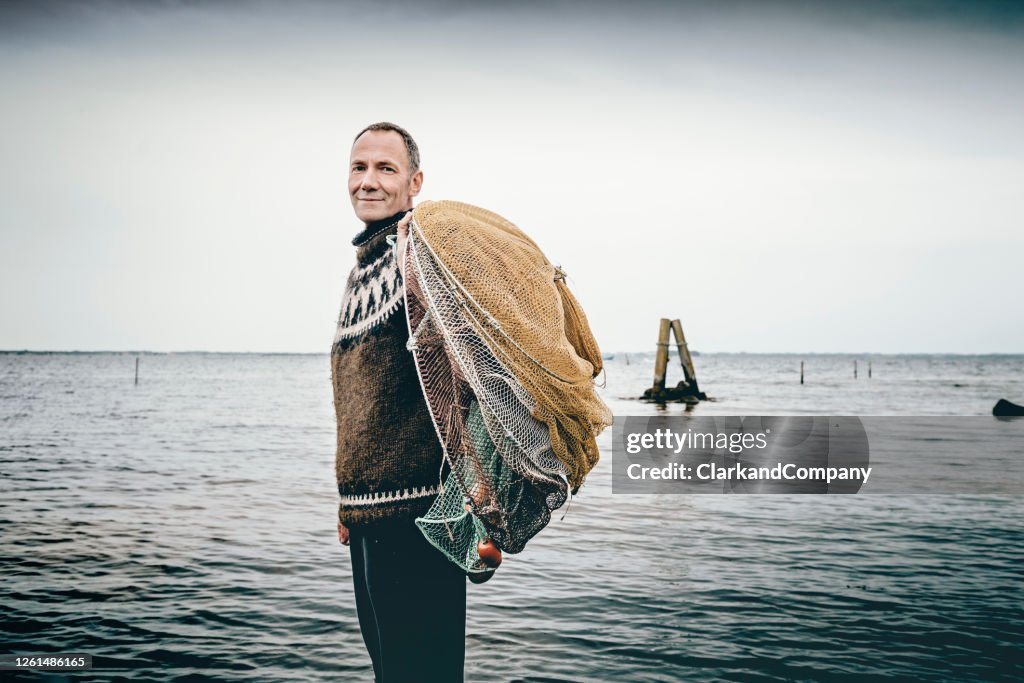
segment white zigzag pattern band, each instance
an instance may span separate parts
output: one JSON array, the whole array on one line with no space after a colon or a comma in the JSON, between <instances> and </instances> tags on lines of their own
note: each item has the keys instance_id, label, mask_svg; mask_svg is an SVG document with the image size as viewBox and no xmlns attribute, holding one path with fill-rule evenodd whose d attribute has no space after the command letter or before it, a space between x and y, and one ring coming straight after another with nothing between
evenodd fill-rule
<instances>
[{"instance_id":1,"label":"white zigzag pattern band","mask_svg":"<svg viewBox=\"0 0 1024 683\"><path fill-rule=\"evenodd\" d=\"M357 336L386 320L402 303L401 275L392 248L371 263L361 268L354 268L349 278L341 305L334 342ZM369 300L372 293L376 304L374 310L369 310ZM382 300L385 290L390 294L388 300ZM374 271L379 274L365 281Z\"/></svg>"},{"instance_id":2,"label":"white zigzag pattern band","mask_svg":"<svg viewBox=\"0 0 1024 683\"><path fill-rule=\"evenodd\" d=\"M365 506L382 504L411 499L437 494L439 487L435 485L430 487L416 487L386 492L380 492L357 495L341 495L340 500L342 506Z\"/></svg>"}]
</instances>

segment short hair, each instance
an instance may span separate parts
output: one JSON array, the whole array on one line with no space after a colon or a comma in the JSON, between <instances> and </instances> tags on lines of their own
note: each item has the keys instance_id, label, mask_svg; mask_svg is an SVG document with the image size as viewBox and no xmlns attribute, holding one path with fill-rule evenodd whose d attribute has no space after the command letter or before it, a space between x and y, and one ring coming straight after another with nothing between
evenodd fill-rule
<instances>
[{"instance_id":1,"label":"short hair","mask_svg":"<svg viewBox=\"0 0 1024 683\"><path fill-rule=\"evenodd\" d=\"M410 164L410 173L414 173L419 170L420 160L420 155L418 145L408 131L394 123L384 121L371 124L367 126L357 134L353 140L353 144L365 133L371 131L390 131L395 132L400 135L405 145Z\"/></svg>"}]
</instances>

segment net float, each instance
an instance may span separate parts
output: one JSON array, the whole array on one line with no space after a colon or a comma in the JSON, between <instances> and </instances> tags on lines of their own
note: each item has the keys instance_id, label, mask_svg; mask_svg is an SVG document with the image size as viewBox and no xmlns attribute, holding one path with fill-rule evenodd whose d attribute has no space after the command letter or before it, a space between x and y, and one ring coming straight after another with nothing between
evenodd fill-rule
<instances>
[{"instance_id":1,"label":"net float","mask_svg":"<svg viewBox=\"0 0 1024 683\"><path fill-rule=\"evenodd\" d=\"M496 568L502 563L502 551L492 542L490 538L484 538L479 541L477 545L477 552L482 562L489 567Z\"/></svg>"}]
</instances>

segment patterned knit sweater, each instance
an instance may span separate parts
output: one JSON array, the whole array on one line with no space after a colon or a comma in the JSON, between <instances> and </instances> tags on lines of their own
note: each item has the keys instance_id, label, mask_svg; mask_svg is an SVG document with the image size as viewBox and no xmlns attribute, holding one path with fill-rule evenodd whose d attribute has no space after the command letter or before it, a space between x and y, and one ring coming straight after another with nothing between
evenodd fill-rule
<instances>
[{"instance_id":1,"label":"patterned knit sweater","mask_svg":"<svg viewBox=\"0 0 1024 683\"><path fill-rule=\"evenodd\" d=\"M337 425L336 475L340 498L339 521L348 525L422 515L436 497L443 454L422 393L411 352L406 347L408 332L403 299L403 283L394 248L385 238L396 234L402 214L370 224L355 239L357 262L347 281L331 355L332 378Z\"/></svg>"}]
</instances>

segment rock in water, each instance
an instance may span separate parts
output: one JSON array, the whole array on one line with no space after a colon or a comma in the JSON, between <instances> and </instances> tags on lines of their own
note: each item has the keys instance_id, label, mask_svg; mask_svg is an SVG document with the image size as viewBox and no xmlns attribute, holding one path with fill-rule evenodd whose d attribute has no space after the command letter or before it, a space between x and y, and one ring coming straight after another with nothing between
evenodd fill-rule
<instances>
[{"instance_id":1,"label":"rock in water","mask_svg":"<svg viewBox=\"0 0 1024 683\"><path fill-rule=\"evenodd\" d=\"M999 399L992 410L992 414L997 417L1005 417L1024 416L1024 406L1018 405L1004 399Z\"/></svg>"}]
</instances>

